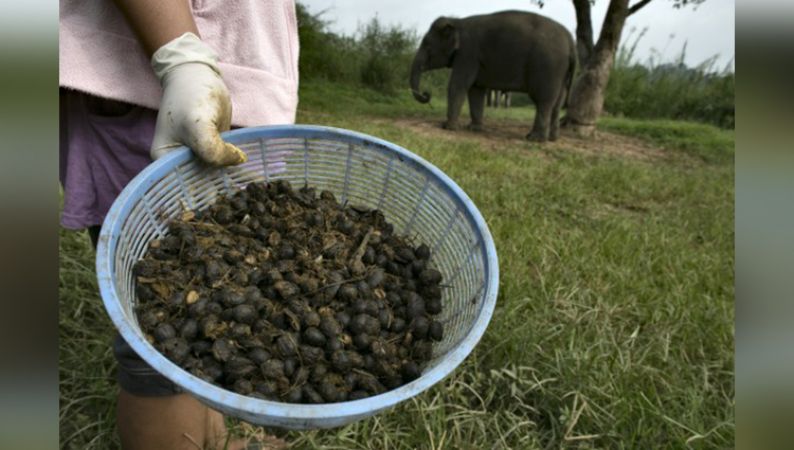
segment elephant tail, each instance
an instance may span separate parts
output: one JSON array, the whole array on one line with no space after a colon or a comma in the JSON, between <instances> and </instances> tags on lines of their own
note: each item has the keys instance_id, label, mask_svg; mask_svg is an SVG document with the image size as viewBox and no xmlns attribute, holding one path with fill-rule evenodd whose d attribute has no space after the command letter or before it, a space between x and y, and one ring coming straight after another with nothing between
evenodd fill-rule
<instances>
[{"instance_id":1,"label":"elephant tail","mask_svg":"<svg viewBox=\"0 0 794 450\"><path fill-rule=\"evenodd\" d=\"M569 65L568 70L566 74L565 85L565 97L562 103L562 107L567 108L573 82L577 66L577 53L575 45L572 44L569 54Z\"/></svg>"}]
</instances>

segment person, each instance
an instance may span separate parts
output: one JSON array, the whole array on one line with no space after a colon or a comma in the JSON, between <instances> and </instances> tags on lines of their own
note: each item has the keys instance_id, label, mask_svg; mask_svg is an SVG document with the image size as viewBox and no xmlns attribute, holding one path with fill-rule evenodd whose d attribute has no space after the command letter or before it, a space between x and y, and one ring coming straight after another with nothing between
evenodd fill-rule
<instances>
[{"instance_id":1,"label":"person","mask_svg":"<svg viewBox=\"0 0 794 450\"><path fill-rule=\"evenodd\" d=\"M297 70L298 46L295 6L291 0L243 0L232 2L204 0L60 0L59 62L60 66L60 180L63 188L62 226L71 229L88 229L95 246L101 223L115 198L129 181L149 163L181 145L189 146L198 158L212 165L232 165L245 161L245 154L219 136L230 127L293 123L297 106ZM152 369L117 335L114 345L120 389L117 404L117 427L123 449L149 449L244 448L245 442L234 442L227 447L227 431L221 414L208 408Z\"/></svg>"}]
</instances>

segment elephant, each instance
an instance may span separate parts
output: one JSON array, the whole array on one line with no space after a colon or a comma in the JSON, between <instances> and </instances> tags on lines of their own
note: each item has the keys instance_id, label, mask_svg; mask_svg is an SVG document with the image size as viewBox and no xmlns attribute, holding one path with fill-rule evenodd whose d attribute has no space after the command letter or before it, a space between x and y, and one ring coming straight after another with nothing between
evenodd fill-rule
<instances>
[{"instance_id":1,"label":"elephant","mask_svg":"<svg viewBox=\"0 0 794 450\"><path fill-rule=\"evenodd\" d=\"M535 121L527 139L540 142L558 139L559 113L567 100L576 67L576 50L574 40L566 28L557 22L537 14L519 11L504 11L491 14L459 18L440 17L434 21L422 40L413 60L409 80L414 98L421 103L429 102L431 94L419 91L421 74L425 71L447 67L452 69L448 84L447 119L443 128L454 130L459 128L458 119L464 100L468 96L471 119L470 130L482 131L485 96L487 89L528 93L536 107Z\"/></svg>"}]
</instances>

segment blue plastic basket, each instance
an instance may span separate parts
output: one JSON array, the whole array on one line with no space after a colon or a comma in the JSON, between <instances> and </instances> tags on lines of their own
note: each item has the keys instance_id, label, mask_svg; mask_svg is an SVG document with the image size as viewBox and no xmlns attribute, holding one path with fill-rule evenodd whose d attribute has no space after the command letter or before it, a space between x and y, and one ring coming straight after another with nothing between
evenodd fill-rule
<instances>
[{"instance_id":1,"label":"blue plastic basket","mask_svg":"<svg viewBox=\"0 0 794 450\"><path fill-rule=\"evenodd\" d=\"M341 129L313 126L275 126L234 130L224 134L224 139L235 144L248 154L248 163L228 168L211 168L199 162L187 148L181 148L156 161L134 178L115 201L104 222L97 247L97 273L100 290L107 311L123 337L137 353L156 370L215 409L253 423L295 429L325 428L343 425L372 415L420 393L450 374L472 350L483 334L492 315L498 292L498 263L494 244L486 223L469 197L444 173L418 156L396 145L370 136ZM143 255L149 242L164 235L168 220L177 217L186 209L202 209L218 196L254 181L266 181L286 178L296 186L308 185L334 192L342 202L381 209L398 233L414 236L431 247L433 264L444 274L443 309L439 319L445 324L445 339L434 346L434 357L419 378L397 389L361 400L321 405L291 404L269 401L243 396L203 381L169 361L147 342L138 324L134 311L136 300L132 266Z\"/></svg>"}]
</instances>

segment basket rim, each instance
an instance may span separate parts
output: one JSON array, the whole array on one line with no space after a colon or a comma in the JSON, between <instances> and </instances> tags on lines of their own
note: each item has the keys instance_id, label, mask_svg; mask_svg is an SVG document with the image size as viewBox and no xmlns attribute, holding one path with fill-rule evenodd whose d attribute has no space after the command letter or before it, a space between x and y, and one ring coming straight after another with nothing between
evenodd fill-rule
<instances>
[{"instance_id":1,"label":"basket rim","mask_svg":"<svg viewBox=\"0 0 794 450\"><path fill-rule=\"evenodd\" d=\"M277 125L236 129L222 134L223 139L231 143L237 143L266 138L321 138L345 141L365 146L374 144L397 154L403 162L407 162L436 179L440 187L450 195L481 235L480 246L486 257L483 301L474 323L458 345L445 354L441 361L414 381L393 390L360 400L313 405L284 403L243 396L200 379L173 363L155 349L125 318L113 279L115 261L112 256L125 220L134 205L149 188L178 166L194 157L189 148L183 146L154 161L129 182L114 202L104 220L98 241L96 255L96 271L100 293L107 312L121 335L141 358L175 384L199 397L222 406L256 416L276 418L284 422L297 422L314 423L325 421L335 421L364 416L391 407L420 393L439 382L457 368L475 347L484 333L494 311L499 285L498 259L493 239L486 222L468 195L450 178L439 169L419 156L397 145L369 135L339 128L311 125Z\"/></svg>"}]
</instances>

